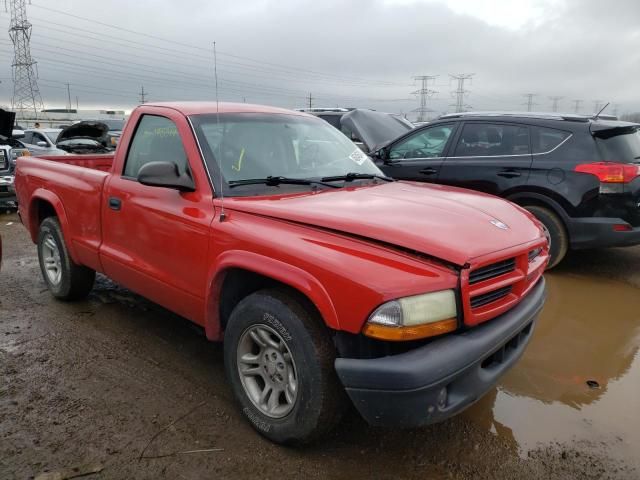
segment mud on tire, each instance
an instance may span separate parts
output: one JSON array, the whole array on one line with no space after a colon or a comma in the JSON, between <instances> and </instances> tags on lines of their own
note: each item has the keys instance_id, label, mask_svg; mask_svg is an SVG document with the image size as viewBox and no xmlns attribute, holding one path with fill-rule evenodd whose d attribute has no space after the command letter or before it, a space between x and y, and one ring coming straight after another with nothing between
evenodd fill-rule
<instances>
[{"instance_id":1,"label":"mud on tire","mask_svg":"<svg viewBox=\"0 0 640 480\"><path fill-rule=\"evenodd\" d=\"M334 370L335 351L327 330L318 318L291 295L275 289L257 291L240 301L230 316L224 336L224 357L226 373L243 414L260 434L275 442L285 444L301 444L311 442L324 434L337 424L347 404L346 396ZM273 385L271 394L261 403L261 396ZM293 373L296 389L290 388ZM246 375L247 371L256 375Z\"/></svg>"},{"instance_id":2,"label":"mud on tire","mask_svg":"<svg viewBox=\"0 0 640 480\"><path fill-rule=\"evenodd\" d=\"M41 223L38 235L37 246L39 262L43 278L53 296L62 300L76 300L86 297L92 289L95 279L95 271L83 266L74 263L69 255L59 222L56 217L48 217Z\"/></svg>"}]
</instances>

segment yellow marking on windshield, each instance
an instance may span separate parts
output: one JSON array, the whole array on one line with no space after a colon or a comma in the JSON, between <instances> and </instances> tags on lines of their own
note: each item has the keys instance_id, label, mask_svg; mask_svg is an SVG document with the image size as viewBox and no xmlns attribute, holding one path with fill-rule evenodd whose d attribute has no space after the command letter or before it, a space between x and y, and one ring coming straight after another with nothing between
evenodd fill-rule
<instances>
[{"instance_id":1,"label":"yellow marking on windshield","mask_svg":"<svg viewBox=\"0 0 640 480\"><path fill-rule=\"evenodd\" d=\"M238 171L239 172L241 170L242 162L245 152L245 149L243 148L240 153L240 157L239 155L237 166L236 165L232 165L232 170Z\"/></svg>"}]
</instances>

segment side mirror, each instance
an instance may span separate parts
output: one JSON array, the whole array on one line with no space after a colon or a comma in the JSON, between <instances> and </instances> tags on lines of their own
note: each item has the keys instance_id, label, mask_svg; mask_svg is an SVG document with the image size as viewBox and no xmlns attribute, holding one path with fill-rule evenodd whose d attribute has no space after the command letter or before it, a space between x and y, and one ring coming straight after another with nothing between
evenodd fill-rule
<instances>
[{"instance_id":1,"label":"side mirror","mask_svg":"<svg viewBox=\"0 0 640 480\"><path fill-rule=\"evenodd\" d=\"M139 183L149 186L154 186L170 188L185 192L190 192L195 191L195 185L191 176L187 173L181 175L176 164L171 162L149 162L141 167L138 173L137 179Z\"/></svg>"},{"instance_id":2,"label":"side mirror","mask_svg":"<svg viewBox=\"0 0 640 480\"><path fill-rule=\"evenodd\" d=\"M44 141L38 141L36 145L40 147L46 147L48 146L46 142Z\"/></svg>"}]
</instances>

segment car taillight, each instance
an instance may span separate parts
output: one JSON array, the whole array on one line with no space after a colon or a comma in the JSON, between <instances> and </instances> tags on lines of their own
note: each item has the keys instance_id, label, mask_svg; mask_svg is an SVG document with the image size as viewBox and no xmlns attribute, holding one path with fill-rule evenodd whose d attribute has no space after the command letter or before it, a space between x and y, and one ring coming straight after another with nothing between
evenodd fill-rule
<instances>
[{"instance_id":1,"label":"car taillight","mask_svg":"<svg viewBox=\"0 0 640 480\"><path fill-rule=\"evenodd\" d=\"M601 183L628 183L630 182L640 175L640 167L639 165L610 162L592 162L594 163L580 164L575 167L574 171L578 172L591 174L597 176Z\"/></svg>"}]
</instances>

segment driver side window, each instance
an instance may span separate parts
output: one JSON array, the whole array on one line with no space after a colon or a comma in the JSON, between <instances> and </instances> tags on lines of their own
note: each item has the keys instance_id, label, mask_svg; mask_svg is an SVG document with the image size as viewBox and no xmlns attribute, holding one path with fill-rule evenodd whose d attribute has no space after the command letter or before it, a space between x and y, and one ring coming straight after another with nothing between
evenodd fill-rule
<instances>
[{"instance_id":1,"label":"driver side window","mask_svg":"<svg viewBox=\"0 0 640 480\"><path fill-rule=\"evenodd\" d=\"M392 146L389 152L389 160L430 158L443 156L445 148L454 129L454 125L440 125L427 128L422 130L402 141Z\"/></svg>"}]
</instances>

